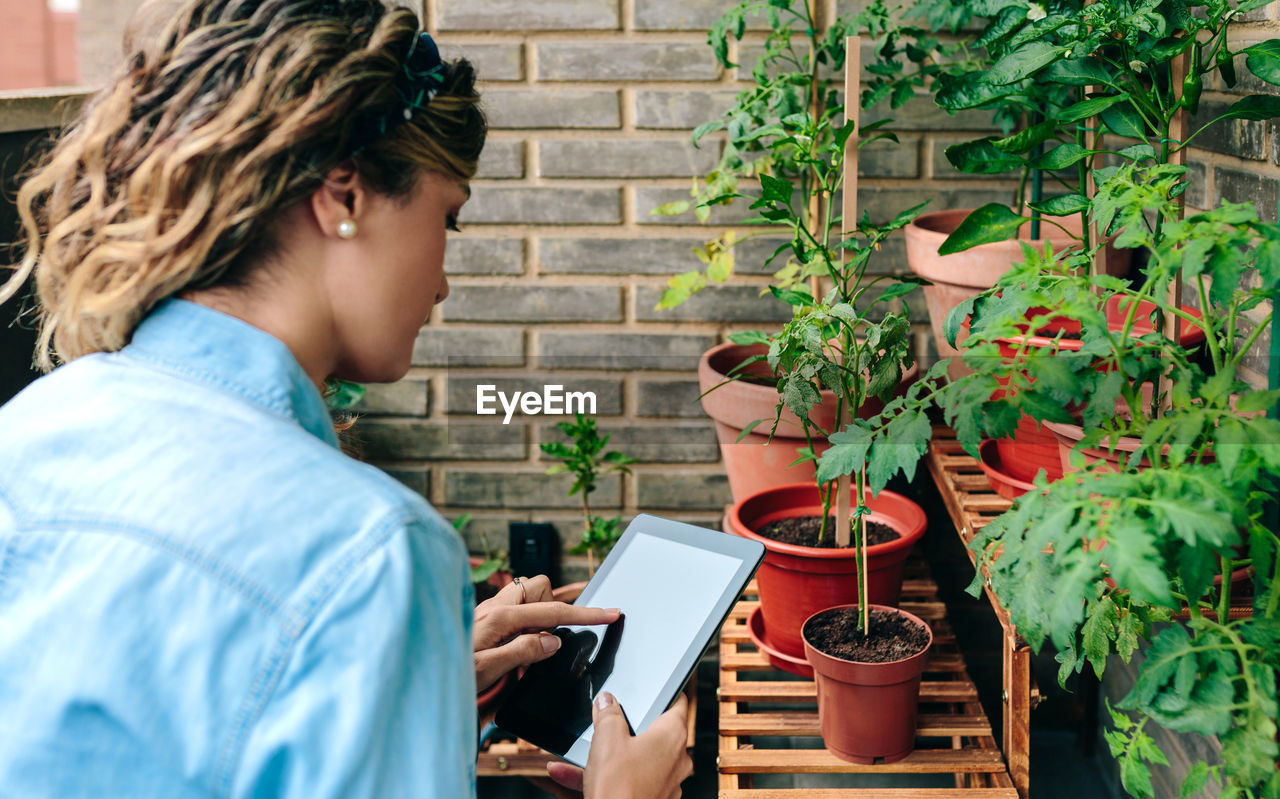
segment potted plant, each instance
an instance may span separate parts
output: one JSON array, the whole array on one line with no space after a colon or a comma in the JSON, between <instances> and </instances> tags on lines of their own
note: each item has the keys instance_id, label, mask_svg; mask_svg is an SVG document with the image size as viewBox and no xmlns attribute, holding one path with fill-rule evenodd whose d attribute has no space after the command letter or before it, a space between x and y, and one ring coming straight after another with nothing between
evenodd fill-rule
<instances>
[{"instance_id":1,"label":"potted plant","mask_svg":"<svg viewBox=\"0 0 1280 799\"><path fill-rule=\"evenodd\" d=\"M707 35L717 61L726 69L738 67L729 57L730 41L742 38L751 18L768 24L762 54L751 69L753 85L739 93L730 109L692 132L695 146L710 132L726 131L725 145L717 168L693 185L692 199L654 208L656 214L682 214L691 210L705 223L714 208L742 200L755 201L756 216L745 223L759 227L746 235L731 229L695 250L704 267L671 278L658 308L675 307L710 284L726 281L732 275L738 246L754 237L778 237L780 225L791 240L778 246L763 266L777 266L768 295L794 305L794 290L825 272L806 258L827 249L839 222L830 205L840 185L833 161L842 146L840 120L844 112L832 75L840 72L846 62L846 36L861 29L882 31L891 22L882 0L878 0L858 15L840 15L826 24L814 18L811 4L802 0L744 0L729 8ZM807 447L803 424L785 407L768 436L754 429L773 415L777 393L774 376L763 365L766 347L756 336L737 336L704 354L698 368L704 410L714 419L734 500L740 500L767 487L813 479L813 462L796 458L798 451ZM743 182L763 181L767 178L795 186L801 197L791 217L784 217L741 192ZM816 427L832 429L835 397L829 394L814 410ZM878 129L883 125L864 128L865 142L894 136ZM854 410L868 416L880 411L880 400L870 398L868 407ZM918 373L911 368L900 377L904 388ZM816 297L818 289L810 285L809 294Z\"/></svg>"},{"instance_id":2,"label":"potted plant","mask_svg":"<svg viewBox=\"0 0 1280 799\"><path fill-rule=\"evenodd\" d=\"M560 461L547 469L546 474L570 473L574 479L568 492L569 496L580 495L582 504L583 528L581 539L570 551L575 554L587 554L589 575L593 575L598 561L603 561L624 531L621 517L607 518L592 514L589 496L595 491L597 478L606 473L630 473L629 467L635 460L618 451L605 451L610 438L608 434L601 436L594 417L578 413L573 422L561 422L556 425L570 440L568 444L561 442L547 442L540 445L543 454Z\"/></svg>"},{"instance_id":3,"label":"potted plant","mask_svg":"<svg viewBox=\"0 0 1280 799\"><path fill-rule=\"evenodd\" d=\"M1149 767L1164 760L1145 730L1150 723L1221 739L1222 763L1196 763L1182 789L1187 796L1213 781L1227 796L1280 796L1276 736L1280 600L1276 530L1265 522L1265 504L1280 488L1280 422L1259 415L1278 401L1275 393L1255 390L1240 374L1242 359L1270 323L1270 310L1258 317L1258 305L1280 291L1280 230L1259 221L1255 207L1230 203L1183 218L1176 199L1186 188L1186 169L1166 161L1173 142L1133 146L1118 165L1093 171L1098 190L1069 201L1083 208L1091 225L1123 247L1141 250L1147 262L1137 286L1080 270L1098 245L1080 255L1028 253L1029 260L955 315L972 318L966 359L979 371L944 390L944 405L965 446L975 453L982 435L1008 432L1023 412L1047 423L1066 440L1067 477L1051 483L1042 477L1007 513L979 531L973 543L981 566L973 591L987 578L1025 639L1037 649L1047 640L1058 648L1062 679L1090 664L1100 675L1112 653L1127 661L1143 644L1148 647L1132 692L1111 713L1117 728L1106 734L1128 792L1141 798L1153 795ZM1208 37L1196 47L1177 35L1164 49L1191 51L1189 78L1178 84L1153 68L1155 86L1147 99L1096 97L1102 107L1130 114L1194 106L1198 77L1234 57L1225 44L1225 21L1244 8L1209 3L1200 22L1190 15L1169 17ZM1010 331L1057 325L1056 342L1065 342L1065 319L1080 331L1072 351L1025 346L1012 366L998 351L998 340ZM1248 67L1260 78L1280 81L1280 42L1246 49ZM1273 116L1280 107L1273 98L1245 97L1226 114ZM1244 613L1232 609L1232 580L1252 579L1251 603ZM1197 316L1176 302L1169 289L1181 280L1204 312ZM1204 357L1189 357L1181 337L1191 327L1204 335ZM1103 8L1089 12L1102 40L1112 40ZM1119 308L1121 325L1107 324L1110 308ZM1138 54L1158 45L1134 39ZM1021 376L1027 376L1014 392L1000 390Z\"/></svg>"},{"instance_id":4,"label":"potted plant","mask_svg":"<svg viewBox=\"0 0 1280 799\"><path fill-rule=\"evenodd\" d=\"M1141 222L1130 209L1152 207L1148 198L1186 190L1181 169L1172 162L1209 124L1231 118L1267 119L1280 114L1280 98L1258 95L1244 97L1211 122L1187 134L1177 132L1183 118L1198 107L1200 88L1207 74L1217 70L1234 85L1234 58L1243 52L1248 68L1263 80L1276 80L1274 41L1233 52L1226 41L1227 23L1254 4L1231 5L1224 0L1193 4L1172 0L1148 7L1110 0L1088 4L1051 4L1037 11L1009 5L999 12L1002 47L991 69L943 75L937 101L959 109L1019 97L1028 86L1069 88L1075 102L1047 105L1043 118L1005 138L987 137L954 147L950 154L959 167L978 169L997 161L1010 167L1051 172L1067 193L1028 204L1045 224L1063 229L1068 217L1079 217L1072 231L1079 256L1021 245L1025 257L1050 268L1100 272L1108 251L1131 252L1140 243L1124 231ZM943 332L953 345L976 308L999 309L997 316L976 314L967 330L983 333L963 362L999 379L993 391L1014 394L1046 375L1023 371L1024 356L1035 348L1060 353L1078 349L1081 324L1105 336L1122 336L1121 350L1142 324L1160 326L1147 318L1152 307L1147 298L1128 308L1106 302L1070 311L1048 284L1073 285L1055 273L1037 285L1048 306L1022 301L1031 297L1010 289L1036 277L1022 268L976 299L970 298L953 310ZM1042 468L1052 477L1060 474L1057 438L1038 423L1051 417L1069 422L1063 400L1039 409L1045 394L1033 392L1025 401L1011 397L1016 416L1004 405L985 416L980 425L996 439L1005 475L1026 482ZM942 254L959 253L984 243L1009 243L1029 221L1023 214L993 203L966 216L941 246ZM1195 320L1186 320L1178 344L1194 347L1203 334ZM1128 179L1140 172L1150 185L1125 188L1125 180L1113 181L1123 170ZM1174 62L1183 57L1187 64L1186 78L1175 79ZM1087 352L1062 360L1066 364L1088 364ZM1193 311L1181 307L1169 312L1189 316ZM1076 329L1075 334L1063 328L1063 319ZM1160 240L1162 220L1152 232ZM1110 413L1100 401L1097 411ZM1104 154L1113 163L1101 166Z\"/></svg>"}]
</instances>

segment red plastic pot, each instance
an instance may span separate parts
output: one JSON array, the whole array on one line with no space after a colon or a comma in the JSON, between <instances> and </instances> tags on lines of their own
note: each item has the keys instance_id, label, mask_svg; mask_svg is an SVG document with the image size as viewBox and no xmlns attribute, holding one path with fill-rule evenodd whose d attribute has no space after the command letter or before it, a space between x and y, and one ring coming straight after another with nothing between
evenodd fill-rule
<instances>
[{"instance_id":1,"label":"red plastic pot","mask_svg":"<svg viewBox=\"0 0 1280 799\"><path fill-rule=\"evenodd\" d=\"M932 632L926 623L914 615L898 609L872 605L872 609L900 614L929 632L929 643L920 653L901 660L885 663L863 663L836 658L816 650L807 638L803 639L805 654L814 671L822 738L827 749L842 760L866 765L895 762L904 758L914 749L920 682L933 640Z\"/></svg>"},{"instance_id":2,"label":"red plastic pot","mask_svg":"<svg viewBox=\"0 0 1280 799\"><path fill-rule=\"evenodd\" d=\"M1019 232L1019 238L979 245L964 251L943 256L938 254L939 247L972 209L957 209L922 214L904 228L907 260L912 271L931 282L923 288L939 356L944 358L959 355L943 336L942 327L950 311L965 300L995 285L998 279L1014 265L1026 260L1020 244L1028 243L1042 253L1050 244L1056 252L1079 246L1079 241L1053 225L1042 224L1040 239L1030 240L1030 224L1024 225ZM1104 271L1112 275L1123 275L1129 272L1132 250L1107 246ZM970 371L959 358L953 358L948 372L954 380ZM1078 235L1082 224L1077 216L1057 220ZM958 343L963 341L963 332Z\"/></svg>"},{"instance_id":3,"label":"red plastic pot","mask_svg":"<svg viewBox=\"0 0 1280 799\"><path fill-rule=\"evenodd\" d=\"M776 387L739 380L728 381L728 374L750 357L767 353L766 345L738 345L730 343L717 346L703 354L698 366L702 408L714 421L733 499L739 501L768 488L811 480L815 478L815 467L811 461L792 466L800 450L809 446L798 416L784 408L771 441L769 435L779 399ZM821 429L831 431L835 426L836 399L832 391L821 391L822 402L811 411L810 420ZM859 411L860 418L869 418L883 410L883 403L871 396ZM766 363L760 362L747 367L745 374L767 379L772 377ZM920 373L914 364L900 382L899 393L904 392ZM820 436L812 442L818 453L824 452L828 445ZM745 436L740 435L751 423L762 419L766 420Z\"/></svg>"},{"instance_id":4,"label":"red plastic pot","mask_svg":"<svg viewBox=\"0 0 1280 799\"><path fill-rule=\"evenodd\" d=\"M1065 462L1060 455L1058 437L1051 431L1029 416L1022 415L1013 438L996 439L998 454L1007 474L1015 480L1031 482L1042 469L1050 481L1062 478ZM1064 336L1078 336L1081 330L1079 321L1058 316L1035 335L1004 338L998 340L1000 356L1010 362L1024 345L1054 351L1078 351L1082 345L1081 339ZM1130 304L1129 298L1115 294L1108 300L1105 310L1110 330L1117 331L1122 329ZM1133 335L1144 335L1155 332L1149 318L1156 306L1144 300L1140 305L1132 328ZM1203 345L1205 337L1203 328L1184 324L1181 333L1181 345L1189 351ZM1199 316L1199 312L1191 308L1185 308L1192 315ZM1055 338L1060 332L1064 338Z\"/></svg>"},{"instance_id":5,"label":"red plastic pot","mask_svg":"<svg viewBox=\"0 0 1280 799\"><path fill-rule=\"evenodd\" d=\"M1035 488L1033 484L1016 478L1009 474L1000 457L996 440L984 440L980 446L980 453L979 464L992 487L999 496L1012 500Z\"/></svg>"},{"instance_id":6,"label":"red plastic pot","mask_svg":"<svg viewBox=\"0 0 1280 799\"><path fill-rule=\"evenodd\" d=\"M808 547L782 543L757 534L755 530L771 522L792 517L821 515L822 505L817 486L811 482L768 489L732 505L728 518L730 532L761 542L766 548L766 556L756 575L763 622L771 645L782 653L797 657L804 655L801 627L807 618L823 608L858 602L857 549ZM923 536L927 524L924 512L915 502L895 492L883 491L873 499L868 491L866 503L870 509L869 520L884 523L900 534L898 539L867 548L869 602L893 606L900 600L904 566L913 544Z\"/></svg>"}]
</instances>

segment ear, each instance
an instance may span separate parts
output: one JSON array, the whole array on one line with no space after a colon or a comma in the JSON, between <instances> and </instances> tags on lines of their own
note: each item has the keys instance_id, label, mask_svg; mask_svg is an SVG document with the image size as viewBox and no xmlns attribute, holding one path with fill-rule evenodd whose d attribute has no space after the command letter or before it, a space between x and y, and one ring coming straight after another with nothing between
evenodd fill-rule
<instances>
[{"instance_id":1,"label":"ear","mask_svg":"<svg viewBox=\"0 0 1280 799\"><path fill-rule=\"evenodd\" d=\"M338 238L338 224L347 219L357 221L367 208L368 194L352 161L348 159L330 170L321 186L309 197L309 204L317 225L325 236Z\"/></svg>"}]
</instances>

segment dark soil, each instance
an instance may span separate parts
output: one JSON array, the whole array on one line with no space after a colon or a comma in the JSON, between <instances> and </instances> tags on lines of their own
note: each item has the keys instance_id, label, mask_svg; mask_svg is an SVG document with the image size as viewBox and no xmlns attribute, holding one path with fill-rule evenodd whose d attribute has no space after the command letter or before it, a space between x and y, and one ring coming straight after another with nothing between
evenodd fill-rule
<instances>
[{"instance_id":1,"label":"dark soil","mask_svg":"<svg viewBox=\"0 0 1280 799\"><path fill-rule=\"evenodd\" d=\"M782 543L819 548L836 548L834 532L835 526L835 516L829 516L823 540L819 543L820 516L804 516L784 519L770 523L755 531L759 535ZM867 525L867 535L869 546L890 542L900 537L898 533L885 524L868 520Z\"/></svg>"},{"instance_id":2,"label":"dark soil","mask_svg":"<svg viewBox=\"0 0 1280 799\"><path fill-rule=\"evenodd\" d=\"M811 619L805 626L803 634L813 647L830 656L851 661L869 663L887 663L908 658L925 649L930 638L926 630L900 614L874 610L870 614L871 636L864 636L858 632L858 610L854 608L837 608L826 611Z\"/></svg>"}]
</instances>

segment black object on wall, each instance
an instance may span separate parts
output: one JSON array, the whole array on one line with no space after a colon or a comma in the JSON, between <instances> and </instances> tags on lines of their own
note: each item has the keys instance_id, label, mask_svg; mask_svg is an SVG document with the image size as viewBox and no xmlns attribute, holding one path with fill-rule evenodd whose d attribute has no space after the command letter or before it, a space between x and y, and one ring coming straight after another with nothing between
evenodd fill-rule
<instances>
[{"instance_id":1,"label":"black object on wall","mask_svg":"<svg viewBox=\"0 0 1280 799\"><path fill-rule=\"evenodd\" d=\"M550 579L553 586L559 584L557 569L558 563L558 547L559 539L555 526L545 523L510 522L509 527L509 543L508 552L512 573L517 576L533 576L545 573Z\"/></svg>"},{"instance_id":2,"label":"black object on wall","mask_svg":"<svg viewBox=\"0 0 1280 799\"><path fill-rule=\"evenodd\" d=\"M15 297L0 306L0 404L5 403L40 374L32 365L37 334L33 315L20 313L33 307L29 285ZM12 264L17 260L18 252L11 244L17 240L20 225L15 202L20 177L49 142L49 131L21 131L0 134L0 264ZM7 273L0 273L0 282L7 278Z\"/></svg>"}]
</instances>

